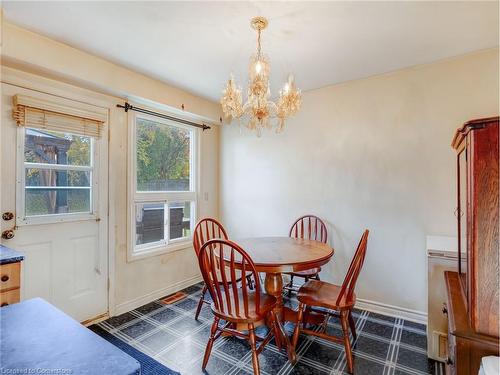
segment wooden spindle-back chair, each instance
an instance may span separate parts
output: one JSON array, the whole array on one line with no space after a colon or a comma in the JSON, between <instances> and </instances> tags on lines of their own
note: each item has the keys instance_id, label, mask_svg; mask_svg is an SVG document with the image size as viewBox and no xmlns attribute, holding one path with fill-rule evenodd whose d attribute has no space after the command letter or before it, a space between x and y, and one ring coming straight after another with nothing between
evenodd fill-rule
<instances>
[{"instance_id":1,"label":"wooden spindle-back chair","mask_svg":"<svg viewBox=\"0 0 500 375\"><path fill-rule=\"evenodd\" d=\"M348 371L353 373L353 361L351 345L349 334L349 327L355 341L356 337L355 323L351 313L356 301L355 286L365 260L369 231L365 230L361 238L353 258L351 262L343 282L341 286L335 285L317 280L310 280L301 287L297 295L299 302L298 321L294 331L292 345L296 347L298 340L299 332L317 336L331 341L343 343L345 348L347 361ZM302 323L305 307L311 309L314 307L320 307L339 312L343 333L343 338L333 336L326 334L327 323L331 313L326 313L321 332L302 328Z\"/></svg>"},{"instance_id":2,"label":"wooden spindle-back chair","mask_svg":"<svg viewBox=\"0 0 500 375\"><path fill-rule=\"evenodd\" d=\"M328 236L326 224L318 217L314 215L304 215L296 220L291 227L289 233L289 237L296 238L315 240L323 243L327 243ZM294 277L304 278L306 282L310 279L320 280L319 273L322 269L319 267L313 269L296 272L287 273L290 277L290 281L284 288L288 290L289 296L294 291L299 290L293 285Z\"/></svg>"},{"instance_id":3,"label":"wooden spindle-back chair","mask_svg":"<svg viewBox=\"0 0 500 375\"><path fill-rule=\"evenodd\" d=\"M193 245L197 258L203 244L212 239L227 239L229 238L225 229L222 224L215 219L211 218L204 218L198 222L195 228L193 236ZM206 300L205 297L207 290L207 286L204 285L194 318L197 320L201 311L203 304L210 304L210 301ZM241 282L241 273L239 273L236 282ZM250 283L250 287L253 287L252 281L250 277L246 280Z\"/></svg>"},{"instance_id":4,"label":"wooden spindle-back chair","mask_svg":"<svg viewBox=\"0 0 500 375\"><path fill-rule=\"evenodd\" d=\"M253 261L245 251L237 244L227 240L215 239L207 242L201 247L199 255L199 265L204 280L212 299L211 307L214 315L214 319L202 366L203 371L208 362L213 344L222 332L239 337L248 339L251 347L254 374L260 374L258 355L274 335L279 339L279 334L275 334L279 328L279 322L273 310L276 306L277 302L276 298L267 294L261 293L260 280ZM270 331L264 339L255 335L254 324L267 318L270 323ZM237 271L250 276L255 283L253 291L249 289L247 277L242 278L239 286L236 280ZM237 325L245 324L248 330L248 334L236 330ZM219 323L221 319L227 323L221 328ZM260 345L256 345L257 340L262 341Z\"/></svg>"},{"instance_id":5,"label":"wooden spindle-back chair","mask_svg":"<svg viewBox=\"0 0 500 375\"><path fill-rule=\"evenodd\" d=\"M200 250L204 243L212 239L227 239L229 238L225 229L222 224L215 219L211 218L204 218L199 221L196 226L194 231L193 238L193 246L197 256L198 256Z\"/></svg>"},{"instance_id":6,"label":"wooden spindle-back chair","mask_svg":"<svg viewBox=\"0 0 500 375\"><path fill-rule=\"evenodd\" d=\"M289 237L296 238L310 239L326 243L328 235L326 226L324 222L318 217L314 215L304 215L296 220L290 229L289 233Z\"/></svg>"},{"instance_id":7,"label":"wooden spindle-back chair","mask_svg":"<svg viewBox=\"0 0 500 375\"><path fill-rule=\"evenodd\" d=\"M202 245L206 242L212 239L220 238L224 239L228 239L227 233L221 223L216 220L212 218L204 218L198 222L195 228L193 236L193 246L198 258ZM210 301L205 300L205 295L207 291L207 287L208 286L204 285L198 305L196 311L195 315L195 319L197 320L201 311L201 309L204 303L210 304Z\"/></svg>"},{"instance_id":8,"label":"wooden spindle-back chair","mask_svg":"<svg viewBox=\"0 0 500 375\"><path fill-rule=\"evenodd\" d=\"M351 301L353 300L356 283L365 260L369 231L366 229L361 238L353 258L348 269L348 271L345 277L338 297L336 303L340 305L343 300L347 301Z\"/></svg>"}]
</instances>

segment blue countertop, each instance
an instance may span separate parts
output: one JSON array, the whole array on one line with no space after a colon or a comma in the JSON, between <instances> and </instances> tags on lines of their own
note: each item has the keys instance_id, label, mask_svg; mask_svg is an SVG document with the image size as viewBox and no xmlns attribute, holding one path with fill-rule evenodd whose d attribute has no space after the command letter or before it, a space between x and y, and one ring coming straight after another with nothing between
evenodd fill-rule
<instances>
[{"instance_id":1,"label":"blue countertop","mask_svg":"<svg viewBox=\"0 0 500 375\"><path fill-rule=\"evenodd\" d=\"M2 264L6 264L20 261L24 260L24 256L21 252L11 249L0 244L0 265Z\"/></svg>"},{"instance_id":2,"label":"blue countertop","mask_svg":"<svg viewBox=\"0 0 500 375\"><path fill-rule=\"evenodd\" d=\"M41 298L35 298L23 302L0 308L0 326L2 334L0 340L0 373L51 373L75 375L79 374L94 375L100 374L113 375L125 375L140 374L141 370L139 362L85 327Z\"/></svg>"}]
</instances>

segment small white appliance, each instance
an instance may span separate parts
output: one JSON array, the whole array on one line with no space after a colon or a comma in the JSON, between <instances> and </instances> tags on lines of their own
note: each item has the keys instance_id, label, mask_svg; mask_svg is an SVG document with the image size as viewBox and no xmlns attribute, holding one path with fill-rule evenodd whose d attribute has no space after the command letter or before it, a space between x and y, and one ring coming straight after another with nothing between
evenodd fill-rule
<instances>
[{"instance_id":1,"label":"small white appliance","mask_svg":"<svg viewBox=\"0 0 500 375\"><path fill-rule=\"evenodd\" d=\"M428 278L428 314L427 337L427 345L428 357L442 362L446 361L447 355L447 319L443 312L447 297L444 276L444 271L450 270L455 272L458 267L457 238L444 236L427 236Z\"/></svg>"},{"instance_id":2,"label":"small white appliance","mask_svg":"<svg viewBox=\"0 0 500 375\"><path fill-rule=\"evenodd\" d=\"M479 373L479 375L496 375L500 374L500 357L492 356L482 357Z\"/></svg>"}]
</instances>

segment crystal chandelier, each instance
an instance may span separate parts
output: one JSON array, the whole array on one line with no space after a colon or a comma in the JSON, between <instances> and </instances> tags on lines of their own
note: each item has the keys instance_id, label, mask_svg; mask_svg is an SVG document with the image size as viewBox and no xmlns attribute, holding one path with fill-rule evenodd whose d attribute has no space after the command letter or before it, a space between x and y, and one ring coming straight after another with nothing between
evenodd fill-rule
<instances>
[{"instance_id":1,"label":"crystal chandelier","mask_svg":"<svg viewBox=\"0 0 500 375\"><path fill-rule=\"evenodd\" d=\"M270 66L269 59L261 51L261 31L267 27L268 23L267 19L263 17L256 17L251 20L251 27L257 31L257 53L251 57L249 68L249 82L247 96L247 102L243 104L241 87L237 86L232 75L228 81L226 87L223 92L221 103L224 115L230 119L244 119L248 128L256 131L257 135L261 136L263 128L272 128L274 123L277 134L283 130L285 123L285 119L293 115L299 110L301 102L301 92L296 86L292 75L288 76L288 80L280 91L278 100L276 103L270 100L270 91L269 82Z\"/></svg>"}]
</instances>

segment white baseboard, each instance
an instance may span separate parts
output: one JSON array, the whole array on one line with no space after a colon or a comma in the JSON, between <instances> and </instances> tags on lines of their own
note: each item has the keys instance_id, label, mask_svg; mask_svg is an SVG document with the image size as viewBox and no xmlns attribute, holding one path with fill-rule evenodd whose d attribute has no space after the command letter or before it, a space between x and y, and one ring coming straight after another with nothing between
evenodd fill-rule
<instances>
[{"instance_id":1,"label":"white baseboard","mask_svg":"<svg viewBox=\"0 0 500 375\"><path fill-rule=\"evenodd\" d=\"M427 325L427 313L420 311L405 308L391 305L369 300L361 299L357 298L356 307L361 309L377 313L407 320Z\"/></svg>"},{"instance_id":2,"label":"white baseboard","mask_svg":"<svg viewBox=\"0 0 500 375\"><path fill-rule=\"evenodd\" d=\"M115 306L114 313L113 315L119 315L137 308L165 296L176 292L197 283L202 281L202 277L198 275L193 277L189 278L168 286L154 291L129 301L124 302L119 304Z\"/></svg>"},{"instance_id":3,"label":"white baseboard","mask_svg":"<svg viewBox=\"0 0 500 375\"><path fill-rule=\"evenodd\" d=\"M198 275L193 277L186 279L171 285L154 291L142 296L129 301L124 302L115 306L114 313L113 315L119 315L156 300L162 297L176 292L197 283L202 281L202 277ZM356 307L365 310L377 313L407 320L427 325L427 313L419 311L391 305L369 300L357 298Z\"/></svg>"}]
</instances>

